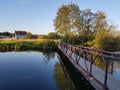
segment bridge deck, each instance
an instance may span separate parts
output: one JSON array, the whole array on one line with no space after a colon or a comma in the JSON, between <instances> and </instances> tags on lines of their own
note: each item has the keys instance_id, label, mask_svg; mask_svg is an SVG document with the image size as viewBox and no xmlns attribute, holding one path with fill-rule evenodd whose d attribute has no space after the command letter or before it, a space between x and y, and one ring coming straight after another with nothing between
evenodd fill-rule
<instances>
[{"instance_id":1,"label":"bridge deck","mask_svg":"<svg viewBox=\"0 0 120 90\"><path fill-rule=\"evenodd\" d=\"M105 71L102 70L93 64L92 69L92 78L87 72L87 71L90 72L90 69L86 69L86 65L88 67L90 67L90 62L87 61L80 57L80 58L79 63L76 63L75 61L77 56L78 58L79 56L74 53L73 52L71 56L70 57L71 51L66 49L65 47L63 51L62 48L59 48L68 58L70 61L81 74L88 80L91 84L92 85L96 88L94 89L101 90L106 90L103 85L104 83L104 81ZM114 78L112 75L108 74L107 82L107 86L109 90L120 90L120 81Z\"/></svg>"}]
</instances>

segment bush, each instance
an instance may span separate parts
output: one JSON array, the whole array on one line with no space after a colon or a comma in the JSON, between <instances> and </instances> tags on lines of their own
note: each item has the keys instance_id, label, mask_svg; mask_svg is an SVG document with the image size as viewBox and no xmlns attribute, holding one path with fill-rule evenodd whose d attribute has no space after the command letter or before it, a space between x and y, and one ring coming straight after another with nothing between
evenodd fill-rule
<instances>
[{"instance_id":1,"label":"bush","mask_svg":"<svg viewBox=\"0 0 120 90\"><path fill-rule=\"evenodd\" d=\"M104 33L98 36L95 40L95 44L96 48L97 48L109 51L120 51L120 37L118 36L115 37L112 33L108 32Z\"/></svg>"}]
</instances>

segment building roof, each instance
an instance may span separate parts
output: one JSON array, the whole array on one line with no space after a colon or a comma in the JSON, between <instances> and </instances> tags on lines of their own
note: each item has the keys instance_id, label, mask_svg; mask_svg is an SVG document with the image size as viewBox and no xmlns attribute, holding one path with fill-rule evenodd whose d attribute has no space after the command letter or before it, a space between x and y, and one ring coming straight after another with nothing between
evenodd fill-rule
<instances>
[{"instance_id":1,"label":"building roof","mask_svg":"<svg viewBox=\"0 0 120 90\"><path fill-rule=\"evenodd\" d=\"M18 35L26 35L28 33L25 31L15 31L15 34Z\"/></svg>"}]
</instances>

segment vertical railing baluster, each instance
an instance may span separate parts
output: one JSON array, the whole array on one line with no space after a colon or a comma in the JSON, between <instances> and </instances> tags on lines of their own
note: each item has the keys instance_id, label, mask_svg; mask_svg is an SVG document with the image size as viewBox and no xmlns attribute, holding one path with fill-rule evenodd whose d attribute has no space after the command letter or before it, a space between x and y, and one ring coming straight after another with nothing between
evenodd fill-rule
<instances>
[{"instance_id":1,"label":"vertical railing baluster","mask_svg":"<svg viewBox=\"0 0 120 90\"><path fill-rule=\"evenodd\" d=\"M109 63L108 58L104 60L106 60L106 63L105 71L104 84L104 88L107 88L107 84L108 74L108 67Z\"/></svg>"},{"instance_id":2,"label":"vertical railing baluster","mask_svg":"<svg viewBox=\"0 0 120 90\"><path fill-rule=\"evenodd\" d=\"M113 70L114 64L114 60L112 58L111 62L112 62L111 68L111 72L110 72L112 76L113 74ZM113 54L112 55L113 57Z\"/></svg>"},{"instance_id":3,"label":"vertical railing baluster","mask_svg":"<svg viewBox=\"0 0 120 90\"><path fill-rule=\"evenodd\" d=\"M113 75L113 71L114 65L114 61L112 59L111 71L111 75Z\"/></svg>"},{"instance_id":4,"label":"vertical railing baluster","mask_svg":"<svg viewBox=\"0 0 120 90\"><path fill-rule=\"evenodd\" d=\"M91 57L90 64L90 76L92 76L92 70L93 58L93 53L91 53Z\"/></svg>"}]
</instances>

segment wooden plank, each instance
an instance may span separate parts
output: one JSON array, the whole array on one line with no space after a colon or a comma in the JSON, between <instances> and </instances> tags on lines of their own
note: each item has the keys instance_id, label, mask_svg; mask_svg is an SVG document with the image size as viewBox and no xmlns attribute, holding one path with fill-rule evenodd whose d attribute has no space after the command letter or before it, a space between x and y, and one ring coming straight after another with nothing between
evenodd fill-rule
<instances>
[{"instance_id":1,"label":"wooden plank","mask_svg":"<svg viewBox=\"0 0 120 90\"><path fill-rule=\"evenodd\" d=\"M105 72L99 68L97 66L93 65L92 70L92 74L94 78L92 78L86 73L87 69L85 63L84 64L84 59L82 58L80 58L79 65L75 63L76 57L76 56L79 57L74 53L73 52L70 58L69 54L71 54L71 52L72 51L68 50L65 48L63 52L69 59L72 64L76 67L77 70L78 68L78 72L79 71L85 76L87 80L89 80L92 85L96 88L98 88L98 90L102 90L100 89L104 90L104 87L100 84L99 83L99 82L103 84L104 84L104 78ZM116 79L110 74L108 74L107 85L108 89L111 90L120 90L120 81ZM90 66L90 64L87 60L86 62L88 69ZM64 52L67 50L67 54Z\"/></svg>"}]
</instances>

